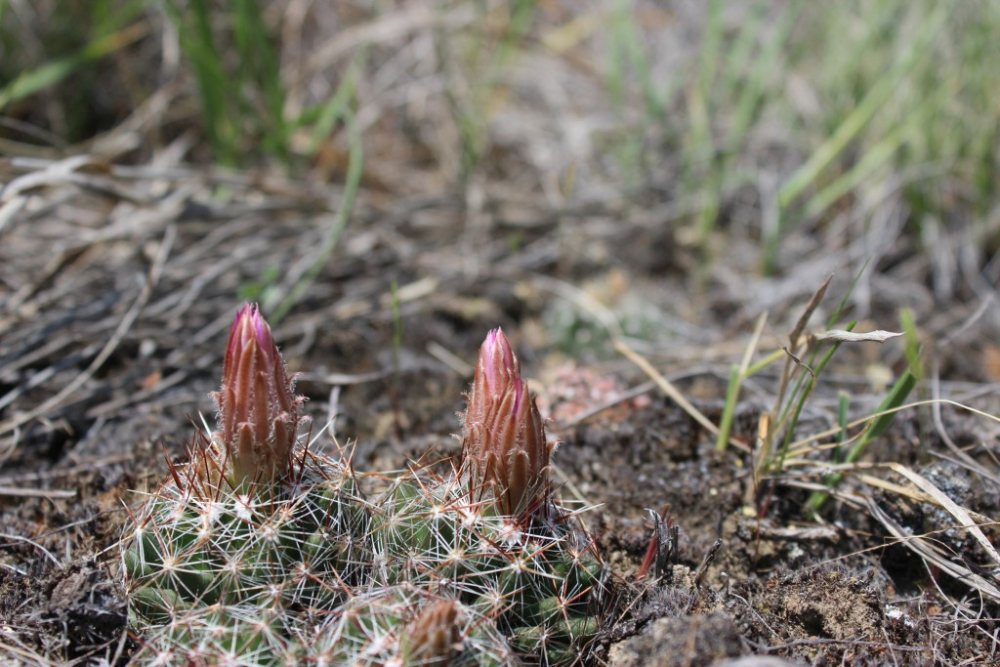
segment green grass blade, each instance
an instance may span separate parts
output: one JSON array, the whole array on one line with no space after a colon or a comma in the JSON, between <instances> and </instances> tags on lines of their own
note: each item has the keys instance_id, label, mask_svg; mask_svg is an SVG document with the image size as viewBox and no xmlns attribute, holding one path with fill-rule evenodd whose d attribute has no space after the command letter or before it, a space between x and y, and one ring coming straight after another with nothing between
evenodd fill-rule
<instances>
[{"instance_id":1,"label":"green grass blade","mask_svg":"<svg viewBox=\"0 0 1000 667\"><path fill-rule=\"evenodd\" d=\"M874 439L882 435L895 418L896 414L893 410L904 404L907 398L917 382L917 378L908 368L902 375L877 409L876 412L881 413L888 411L893 411L886 414L879 414L873 421L870 427L854 446L846 458L847 462L856 462Z\"/></svg>"},{"instance_id":2,"label":"green grass blade","mask_svg":"<svg viewBox=\"0 0 1000 667\"><path fill-rule=\"evenodd\" d=\"M834 463L843 463L843 455L842 446L847 442L849 434L848 430L849 418L850 395L843 390L838 393L838 424L841 429L837 436L838 444L834 449L832 453L832 459Z\"/></svg>"},{"instance_id":3,"label":"green grass blade","mask_svg":"<svg viewBox=\"0 0 1000 667\"><path fill-rule=\"evenodd\" d=\"M292 288L287 296L272 311L271 319L275 323L280 322L297 303L302 299L309 288L315 281L337 246L342 235L351 218L356 197L362 177L364 156L362 135L353 114L348 114L347 124L349 140L349 164L344 189L343 200L315 261L305 274Z\"/></svg>"},{"instance_id":4,"label":"green grass blade","mask_svg":"<svg viewBox=\"0 0 1000 667\"><path fill-rule=\"evenodd\" d=\"M785 211L847 147L870 122L898 88L906 76L912 72L920 57L929 51L929 46L942 26L947 15L944 5L940 5L924 24L921 32L893 68L888 71L867 93L858 105L841 123L834 132L789 179L780 189L778 195L779 210Z\"/></svg>"},{"instance_id":5,"label":"green grass blade","mask_svg":"<svg viewBox=\"0 0 1000 667\"><path fill-rule=\"evenodd\" d=\"M808 380L803 382L801 392L797 390L791 399L790 404L794 406L785 431L785 437L779 453L776 469L780 471L783 467L784 461L793 438L797 423L803 409L815 386L817 379L838 349L841 344L839 341L833 343L818 366L811 373ZM853 321L845 328L848 332L853 330L857 323ZM804 380L804 376L799 380Z\"/></svg>"},{"instance_id":6,"label":"green grass blade","mask_svg":"<svg viewBox=\"0 0 1000 667\"><path fill-rule=\"evenodd\" d=\"M727 391L726 402L720 422L716 445L717 451L725 451L727 448L736 406L741 386L740 366L734 363L731 368L731 373Z\"/></svg>"},{"instance_id":7,"label":"green grass blade","mask_svg":"<svg viewBox=\"0 0 1000 667\"><path fill-rule=\"evenodd\" d=\"M883 434L893 421L897 413L896 409L903 405L917 382L917 378L908 368L897 381L893 387L877 408L875 417L866 431L847 455L846 462L851 463L858 461L871 443ZM820 511L828 499L829 493L817 491L812 494L807 502L808 510L814 513ZM835 488L843 480L843 475L838 473L827 477L824 482L829 488Z\"/></svg>"},{"instance_id":8,"label":"green grass blade","mask_svg":"<svg viewBox=\"0 0 1000 667\"><path fill-rule=\"evenodd\" d=\"M148 30L145 24L139 23L122 29L104 37L94 40L76 54L55 60L38 68L22 74L0 90L0 111L13 102L18 101L59 83L82 66L119 50L144 36Z\"/></svg>"},{"instance_id":9,"label":"green grass blade","mask_svg":"<svg viewBox=\"0 0 1000 667\"><path fill-rule=\"evenodd\" d=\"M346 118L350 114L349 105L355 97L357 82L364 67L364 63L366 59L365 52L353 58L343 79L332 96L315 110L318 115L315 120L309 146L309 153L315 156L322 144L333 131L338 122Z\"/></svg>"}]
</instances>

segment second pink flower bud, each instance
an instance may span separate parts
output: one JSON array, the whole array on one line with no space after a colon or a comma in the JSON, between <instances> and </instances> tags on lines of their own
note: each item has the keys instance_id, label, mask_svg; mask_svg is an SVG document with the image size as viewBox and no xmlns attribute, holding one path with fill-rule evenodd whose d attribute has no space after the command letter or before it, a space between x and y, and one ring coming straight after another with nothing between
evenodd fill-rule
<instances>
[{"instance_id":1,"label":"second pink flower bud","mask_svg":"<svg viewBox=\"0 0 1000 667\"><path fill-rule=\"evenodd\" d=\"M519 362L503 332L498 328L490 332L480 349L479 357L464 423L463 440L463 469L473 496L491 495L500 513L524 519L546 515L549 507L549 457L552 447L546 440L544 424L527 384L521 377Z\"/></svg>"}]
</instances>

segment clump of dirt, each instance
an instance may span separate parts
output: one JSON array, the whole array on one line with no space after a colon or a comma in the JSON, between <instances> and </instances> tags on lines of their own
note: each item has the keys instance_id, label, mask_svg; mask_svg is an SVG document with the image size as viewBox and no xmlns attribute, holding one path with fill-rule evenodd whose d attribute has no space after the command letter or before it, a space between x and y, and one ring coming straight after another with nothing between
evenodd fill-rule
<instances>
[{"instance_id":1,"label":"clump of dirt","mask_svg":"<svg viewBox=\"0 0 1000 667\"><path fill-rule=\"evenodd\" d=\"M773 576L763 581L747 580L738 583L729 591L731 612L742 617L741 627L746 637L759 643L789 643L808 639L881 642L883 638L885 612L880 593L871 583L871 576L859 577L847 570L816 568L782 576ZM747 609L739 609L739 598L754 601L753 614Z\"/></svg>"},{"instance_id":2,"label":"clump of dirt","mask_svg":"<svg viewBox=\"0 0 1000 667\"><path fill-rule=\"evenodd\" d=\"M617 644L610 651L609 662L616 667L641 667L652 664L668 667L707 667L725 659L743 655L746 646L738 629L731 619L723 614L704 615L661 618L651 623L642 634Z\"/></svg>"},{"instance_id":3,"label":"clump of dirt","mask_svg":"<svg viewBox=\"0 0 1000 667\"><path fill-rule=\"evenodd\" d=\"M20 636L34 636L38 641L37 648L47 655L60 655L69 660L114 655L127 621L127 604L121 595L121 585L99 561L97 553L88 558L50 567L39 559L28 572L0 569L0 617L17 626Z\"/></svg>"}]
</instances>

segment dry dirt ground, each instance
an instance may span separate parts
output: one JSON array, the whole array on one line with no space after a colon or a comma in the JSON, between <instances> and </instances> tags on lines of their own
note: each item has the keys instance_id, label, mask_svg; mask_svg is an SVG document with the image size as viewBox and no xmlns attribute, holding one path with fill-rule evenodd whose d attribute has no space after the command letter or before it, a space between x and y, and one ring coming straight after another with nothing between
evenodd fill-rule
<instances>
[{"instance_id":1,"label":"dry dirt ground","mask_svg":"<svg viewBox=\"0 0 1000 667\"><path fill-rule=\"evenodd\" d=\"M0 160L0 425L0 664L126 664L132 647L116 546L138 492L157 485L203 418L212 423L226 333L244 298L261 301L316 428L318 449L349 444L362 471L401 469L409 460L457 455L459 418L480 341L496 325L508 332L559 446L554 474L563 500L592 508L584 515L617 579L589 665L698 667L757 655L751 665L1000 665L1000 531L999 346L1000 225L995 210L980 223L959 215L915 230L899 188L886 192L874 206L848 198L828 216L791 225L783 232L774 275L761 271L768 191L805 158L793 141L772 130L754 144L758 182L727 189L707 244L693 232L692 204L677 191L682 169L665 139L645 156L641 177L628 180L600 151L627 135L600 131L610 112L602 75L575 53L524 62L518 73L537 65L575 94L564 101L526 76L509 84L512 103L493 112L476 165L464 165L450 98L431 86L450 57L427 46L452 24L426 23L390 44L396 33L377 32L357 105L365 127L366 162L351 215L343 219L348 152L343 131L336 133L305 170L212 167L195 130L196 87L181 75L120 117L106 118L93 142ZM925 372L904 409L855 466L843 466L844 482L817 516L804 510L808 497L829 474L840 393L846 394L855 437L908 363L903 340L844 344L820 376L794 431L798 447L782 471L754 475L785 363L781 350L817 288L834 277L805 330L820 332L846 295L837 328L900 330L900 307L914 312ZM719 452L710 428L721 421L730 370L751 346L754 362L778 352L777 360L745 381L736 406L730 448ZM126 88L115 78L129 60L157 59L158 42L142 39L106 67L109 105ZM597 147L577 161L560 143L570 103ZM638 572L655 533L657 563L644 578ZM458 70L446 82L459 92L469 84ZM398 69L397 52L416 59L413 69ZM666 377L686 405L663 393Z\"/></svg>"},{"instance_id":2,"label":"dry dirt ground","mask_svg":"<svg viewBox=\"0 0 1000 667\"><path fill-rule=\"evenodd\" d=\"M358 469L392 470L426 454L455 455L458 420L478 343L488 329L500 324L509 331L557 439L556 478L565 501L592 504L587 520L620 581L591 663L623 665L705 665L746 655L781 657L804 664L987 664L996 659L995 562L954 517L888 469L872 468L866 478L850 478L817 519L803 512L809 484L818 482L823 466L752 480L752 448L776 378L765 373L748 386L737 408L732 435L747 447L718 452L711 435L631 362L611 352L610 336L631 342L714 424L720 419L728 364L743 354L757 306L737 303L711 279L705 285L683 277L686 248L666 236L651 241L639 226L606 222L609 213L581 212L567 223L541 210L512 221L503 201L487 199L488 224L451 237L468 213L458 195L400 210L365 211L308 295L275 330L316 425L332 424L315 446L352 442ZM244 286L255 283L272 261L282 274L296 269L284 262L324 233L299 214L214 204L190 194L168 209L145 210L102 192L71 190L47 208L19 218L4 236L1 400L5 438L0 486L0 647L8 663L125 662L130 648L115 548L134 494L155 484L194 432L191 420L214 419L210 393L218 379L224 338ZM905 410L867 458L907 466L976 517L986 535L996 538L988 518L1000 514L995 458L998 430L990 419L947 406L938 411ZM863 417L879 399L863 369L901 363L899 349L867 342L845 353L804 413L798 430L808 436L831 426L830 397L836 386L852 391L856 414ZM976 348L985 319L973 319L951 346L934 348L938 365L976 381L922 383L923 397L937 390L990 411L992 347ZM789 295L775 303L760 347L774 350L822 277L814 283L756 279ZM610 331L601 318L656 321L674 340ZM665 509L658 567L641 581L636 576L655 527L651 512ZM635 259L641 246L657 257L657 267ZM125 187L128 179L85 175ZM837 276L832 289L844 288L850 276ZM891 317L873 307L871 322ZM936 548L937 563L919 549Z\"/></svg>"}]
</instances>

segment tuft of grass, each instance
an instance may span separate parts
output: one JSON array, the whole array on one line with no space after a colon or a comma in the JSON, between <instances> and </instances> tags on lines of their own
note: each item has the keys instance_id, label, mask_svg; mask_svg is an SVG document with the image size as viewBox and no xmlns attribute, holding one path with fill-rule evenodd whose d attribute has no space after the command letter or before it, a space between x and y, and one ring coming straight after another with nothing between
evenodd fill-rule
<instances>
[{"instance_id":1,"label":"tuft of grass","mask_svg":"<svg viewBox=\"0 0 1000 667\"><path fill-rule=\"evenodd\" d=\"M760 480L767 474L776 475L781 473L794 446L799 420L817 385L819 378L844 342L881 341L900 334L881 332L851 335L857 323L852 321L842 330L834 330L833 325L840 318L853 287L844 295L829 321L826 332L807 335L806 330L809 320L824 298L831 279L827 279L814 295L789 336L788 346L751 365L748 360L759 336L759 329L741 366L733 368L717 448L725 450L725 441L741 382L785 357L785 362L773 408L763 416L760 441L755 452L754 480ZM907 349L911 364L881 403L869 427L845 454L844 449L850 440L848 436L850 396L841 391L838 402L836 441L831 448L831 461L835 464L856 462L872 442L884 433L891 423L897 409L904 404L921 374L913 315L903 313L902 320L908 341ZM826 501L828 494L816 491L805 504L810 513L818 512ZM823 482L831 487L836 486L843 476L827 475Z\"/></svg>"},{"instance_id":2,"label":"tuft of grass","mask_svg":"<svg viewBox=\"0 0 1000 667\"><path fill-rule=\"evenodd\" d=\"M923 370L915 322L912 313L909 309L902 309L900 316L905 338L905 344L908 366L876 409L870 423L844 457L842 448L847 442L846 426L848 422L847 409L847 400L841 396L838 414L838 421L842 429L838 437L838 446L833 451L833 463L856 463L872 443L884 434L893 421L899 409L904 405L923 374ZM827 500L830 494L820 491L812 493L807 502L807 509L813 513L820 512ZM838 486L843 478L843 474L838 473L825 477L824 484L832 489Z\"/></svg>"},{"instance_id":3,"label":"tuft of grass","mask_svg":"<svg viewBox=\"0 0 1000 667\"><path fill-rule=\"evenodd\" d=\"M631 187L651 173L662 173L665 154L677 165L667 173L676 185L669 192L689 203L685 241L701 248L706 276L727 237L725 207L737 195L756 190L760 220L753 232L759 240L761 272L771 275L781 269L781 250L791 228L823 225L844 213L864 221L886 196L906 204L912 230L919 231L925 218L953 219L957 184L974 183L974 189L958 197L974 219L982 218L990 206L990 184L996 183L999 125L995 111L1000 101L987 66L998 54L993 36L1000 28L1000 8L993 3L940 4L929 0L825 3L703 3L698 49L680 55L668 70L658 59L658 47L670 36L643 19L638 3L616 0L610 4L606 85L609 101L626 132L606 150L618 162L625 185ZM761 145L774 146L794 157L777 166ZM782 136L775 138L774 127L782 127Z\"/></svg>"},{"instance_id":4,"label":"tuft of grass","mask_svg":"<svg viewBox=\"0 0 1000 667\"><path fill-rule=\"evenodd\" d=\"M916 378L908 368L897 380L895 384L877 408L868 427L850 450L845 459L844 463L854 463L858 461L870 444L883 434L893 421L899 408L904 405L908 396L916 384ZM812 513L817 513L822 509L829 497L828 493L823 490L812 493L806 504L807 510ZM826 477L823 484L834 489L843 480L843 475L838 473Z\"/></svg>"},{"instance_id":5,"label":"tuft of grass","mask_svg":"<svg viewBox=\"0 0 1000 667\"><path fill-rule=\"evenodd\" d=\"M198 88L205 131L219 162L233 166L253 146L259 146L264 152L287 160L290 125L284 116L284 91L275 41L264 21L264 13L256 0L231 0L226 10L218 11L210 0L168 0L163 6L167 16L174 24L179 35L181 48L191 66Z\"/></svg>"},{"instance_id":6,"label":"tuft of grass","mask_svg":"<svg viewBox=\"0 0 1000 667\"><path fill-rule=\"evenodd\" d=\"M881 75L867 83L863 96L855 107L847 111L839 121L834 130L812 153L806 161L786 180L777 193L779 224L765 243L764 269L767 274L776 271L776 255L777 239L794 214L792 206L847 149L856 143L878 114L883 113L889 102L928 56L944 25L947 14L944 4L939 6L923 18L917 33L894 47L898 49L891 64ZM835 194L848 191L847 182L860 183L863 177L900 148L909 130L908 123L903 122L904 131L897 130L884 140L874 136L872 143L863 150L861 160L841 178L848 179L842 183L835 181L835 188L818 193L807 210L817 216L836 200ZM907 114L914 113L917 118L934 110L939 94L920 94Z\"/></svg>"}]
</instances>

